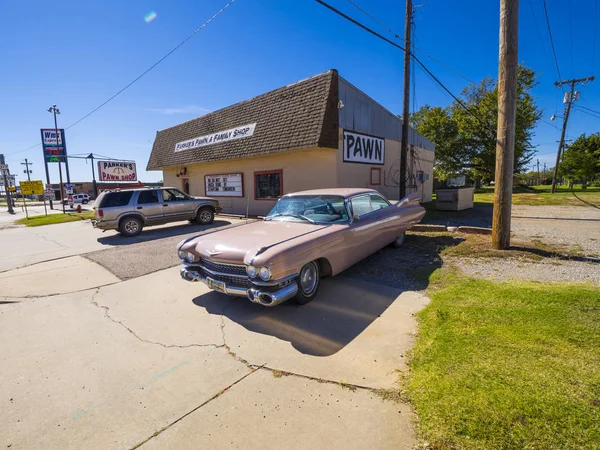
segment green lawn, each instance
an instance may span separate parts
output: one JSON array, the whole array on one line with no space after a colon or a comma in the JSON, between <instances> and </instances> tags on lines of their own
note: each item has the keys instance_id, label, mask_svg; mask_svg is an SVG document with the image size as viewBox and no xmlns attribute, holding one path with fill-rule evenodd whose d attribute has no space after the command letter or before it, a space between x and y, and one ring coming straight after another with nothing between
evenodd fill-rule
<instances>
[{"instance_id":1,"label":"green lawn","mask_svg":"<svg viewBox=\"0 0 600 450\"><path fill-rule=\"evenodd\" d=\"M600 448L600 288L583 285L559 285L532 283L499 283L465 278L448 269L435 271L432 277L432 302L419 314L420 330L410 363L411 375L404 385L418 415L421 435L434 449L567 449Z\"/></svg>"},{"instance_id":2,"label":"green lawn","mask_svg":"<svg viewBox=\"0 0 600 450\"><path fill-rule=\"evenodd\" d=\"M63 223L89 219L94 218L94 211L85 211L81 213L49 214L48 216L40 215L33 216L28 219L26 218L22 218L15 221L15 224L22 224L31 227Z\"/></svg>"},{"instance_id":3,"label":"green lawn","mask_svg":"<svg viewBox=\"0 0 600 450\"><path fill-rule=\"evenodd\" d=\"M585 206L590 203L600 207L600 188L588 188L584 190L576 186L571 190L565 187L559 187L555 194L551 194L551 186L534 186L530 189L516 188L512 198L514 205L556 205ZM486 204L492 205L494 198L493 188L484 188L475 193L475 202L481 205Z\"/></svg>"}]
</instances>

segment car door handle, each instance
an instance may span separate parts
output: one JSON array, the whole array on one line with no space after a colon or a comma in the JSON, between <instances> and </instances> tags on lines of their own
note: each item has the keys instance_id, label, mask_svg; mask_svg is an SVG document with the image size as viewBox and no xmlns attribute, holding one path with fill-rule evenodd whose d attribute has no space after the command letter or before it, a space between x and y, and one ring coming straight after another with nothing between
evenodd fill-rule
<instances>
[{"instance_id":1,"label":"car door handle","mask_svg":"<svg viewBox=\"0 0 600 450\"><path fill-rule=\"evenodd\" d=\"M143 209L143 207L139 206L136 208L139 210Z\"/></svg>"}]
</instances>

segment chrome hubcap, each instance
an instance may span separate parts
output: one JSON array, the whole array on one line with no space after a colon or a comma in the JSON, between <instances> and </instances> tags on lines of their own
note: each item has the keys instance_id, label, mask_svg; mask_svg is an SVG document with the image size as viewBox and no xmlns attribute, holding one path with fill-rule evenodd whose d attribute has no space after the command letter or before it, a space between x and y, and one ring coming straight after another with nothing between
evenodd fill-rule
<instances>
[{"instance_id":1,"label":"chrome hubcap","mask_svg":"<svg viewBox=\"0 0 600 450\"><path fill-rule=\"evenodd\" d=\"M125 225L125 230L129 233L134 233L138 231L139 227L138 223L135 221L127 221Z\"/></svg>"},{"instance_id":2,"label":"chrome hubcap","mask_svg":"<svg viewBox=\"0 0 600 450\"><path fill-rule=\"evenodd\" d=\"M211 216L210 212L206 211L202 211L200 214L200 218L201 222L208 222L211 220Z\"/></svg>"},{"instance_id":3,"label":"chrome hubcap","mask_svg":"<svg viewBox=\"0 0 600 450\"><path fill-rule=\"evenodd\" d=\"M312 294L314 292L317 282L317 272L314 263L309 263L302 268L300 275L300 286L303 294L308 295Z\"/></svg>"}]
</instances>

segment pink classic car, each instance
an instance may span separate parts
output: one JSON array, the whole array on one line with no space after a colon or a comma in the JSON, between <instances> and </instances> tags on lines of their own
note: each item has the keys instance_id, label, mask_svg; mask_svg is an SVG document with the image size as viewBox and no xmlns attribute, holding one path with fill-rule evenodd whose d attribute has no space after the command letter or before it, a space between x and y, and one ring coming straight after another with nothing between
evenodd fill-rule
<instances>
[{"instance_id":1,"label":"pink classic car","mask_svg":"<svg viewBox=\"0 0 600 450\"><path fill-rule=\"evenodd\" d=\"M178 254L184 265L180 272L185 281L203 281L211 289L229 295L247 297L250 301L266 306L275 306L293 297L298 304L306 304L316 296L322 276L334 276L387 245L399 246L403 243L405 232L422 219L426 210L419 204L420 194L413 193L396 203L391 203L377 191L369 189L320 189L284 195L264 220L237 225L182 241L177 248Z\"/></svg>"}]
</instances>

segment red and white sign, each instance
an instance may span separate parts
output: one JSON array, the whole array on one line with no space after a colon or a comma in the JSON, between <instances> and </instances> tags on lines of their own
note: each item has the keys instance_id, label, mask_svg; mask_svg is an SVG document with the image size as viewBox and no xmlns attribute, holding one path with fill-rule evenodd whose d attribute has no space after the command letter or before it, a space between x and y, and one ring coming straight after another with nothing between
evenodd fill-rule
<instances>
[{"instance_id":1,"label":"red and white sign","mask_svg":"<svg viewBox=\"0 0 600 450\"><path fill-rule=\"evenodd\" d=\"M100 182L133 182L137 181L136 162L111 161L99 160L98 163L98 177Z\"/></svg>"}]
</instances>

